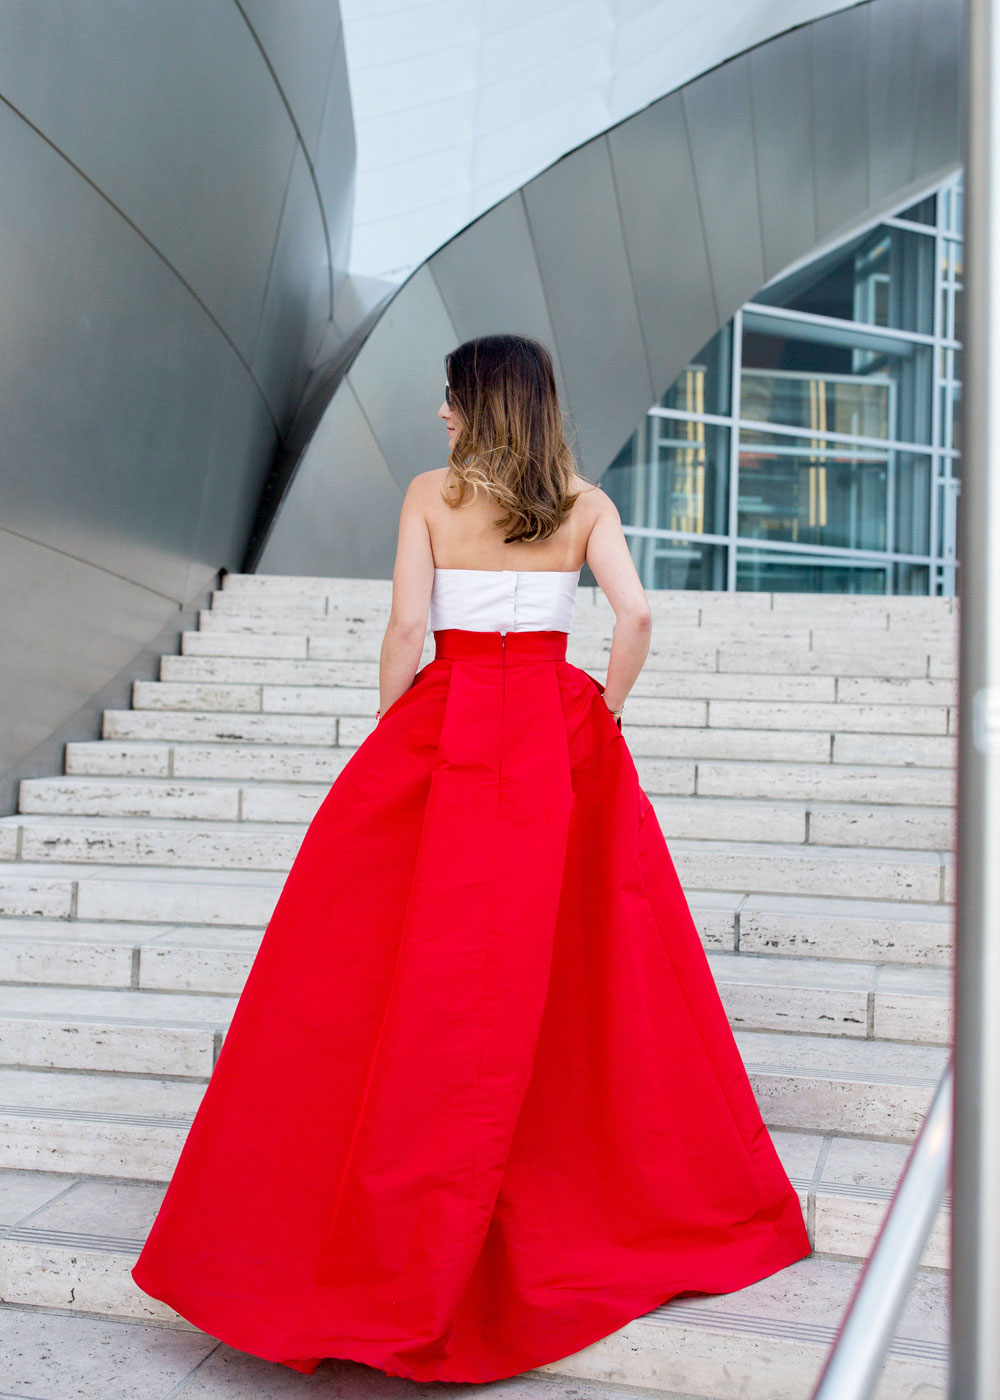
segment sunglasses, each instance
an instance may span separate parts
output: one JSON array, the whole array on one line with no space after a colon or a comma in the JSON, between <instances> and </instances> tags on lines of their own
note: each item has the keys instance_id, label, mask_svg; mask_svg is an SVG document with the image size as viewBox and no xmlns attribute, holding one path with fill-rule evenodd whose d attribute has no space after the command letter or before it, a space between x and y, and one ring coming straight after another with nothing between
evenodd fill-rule
<instances>
[{"instance_id":1,"label":"sunglasses","mask_svg":"<svg viewBox=\"0 0 1000 1400\"><path fill-rule=\"evenodd\" d=\"M452 394L450 385L446 380L445 387L445 401L448 406L452 406Z\"/></svg>"}]
</instances>

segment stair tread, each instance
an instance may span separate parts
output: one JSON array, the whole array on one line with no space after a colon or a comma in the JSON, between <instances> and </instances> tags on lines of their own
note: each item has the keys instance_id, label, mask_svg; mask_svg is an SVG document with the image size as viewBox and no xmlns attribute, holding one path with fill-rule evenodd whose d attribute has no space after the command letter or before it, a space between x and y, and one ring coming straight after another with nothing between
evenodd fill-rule
<instances>
[{"instance_id":1,"label":"stair tread","mask_svg":"<svg viewBox=\"0 0 1000 1400\"><path fill-rule=\"evenodd\" d=\"M866 919L885 919L904 922L919 921L949 927L954 921L954 907L933 901L899 901L841 896L754 892L748 894L725 890L692 889L688 900L694 906L724 910L735 908L744 913L778 912L792 914L797 913ZM0 861L0 881L141 881L147 883L160 881L209 887L221 883L247 886L280 887L287 877L281 872L149 865L135 866L95 862L85 863L52 861ZM855 848L826 848L831 853L845 859L845 849L853 852ZM884 853L895 860L901 853L890 849ZM672 849L686 844L672 841ZM707 843L688 842L696 847ZM805 848L807 852L824 848ZM5 925L0 915L0 929ZM916 857L928 855L918 851Z\"/></svg>"},{"instance_id":2,"label":"stair tread","mask_svg":"<svg viewBox=\"0 0 1000 1400\"><path fill-rule=\"evenodd\" d=\"M236 792L243 788L281 793L303 789L310 792L329 790L333 780L324 778L189 777L185 776L109 774L73 774L64 776L21 780L22 796L66 792L78 793L109 792L202 793ZM833 791L828 796L767 794L753 795L731 795L723 793L654 793L654 800L659 804L684 806L694 803L720 805L758 806L763 803L791 807L805 807L815 803L852 807L885 806L901 813L937 811L948 804L888 801L873 804L869 799L849 799ZM640 773L645 764L673 764L686 768L697 762L701 768L737 767L744 771L757 770L769 763L778 770L796 769L818 777L829 776L834 782L845 784L854 779L881 779L899 786L899 768L879 768L842 764L776 764L769 760L696 760L688 756L675 758L645 758L636 763ZM907 768L906 773L921 771Z\"/></svg>"},{"instance_id":3,"label":"stair tread","mask_svg":"<svg viewBox=\"0 0 1000 1400\"><path fill-rule=\"evenodd\" d=\"M859 1263L815 1254L747 1288L725 1294L676 1297L629 1323L629 1339L665 1355L677 1354L677 1330L738 1338L762 1339L791 1342L802 1358L806 1374L812 1374L818 1354L829 1345L858 1275ZM16 1220L3 1228L9 1252L26 1254L34 1248L71 1250L85 1264L89 1254L120 1254L128 1258L138 1253L162 1199L163 1187L157 1183L135 1183L80 1179L72 1174L25 1173L21 1191L33 1188L41 1200L22 1226ZM918 1273L890 1348L889 1356L918 1357L928 1366L944 1365L947 1345L947 1277L925 1269ZM122 1301L134 1291L124 1262L120 1278ZM611 1352L625 1340L620 1332L597 1344ZM113 1207L114 1235L101 1228Z\"/></svg>"},{"instance_id":4,"label":"stair tread","mask_svg":"<svg viewBox=\"0 0 1000 1400\"><path fill-rule=\"evenodd\" d=\"M948 999L953 988L949 969L808 956L709 950L706 955L716 981L739 981L745 985L788 987L856 989L879 992L890 991ZM237 926L148 926L117 922L13 918L0 921L0 943L66 941L160 948L182 946L221 950L256 946L257 935Z\"/></svg>"},{"instance_id":5,"label":"stair tread","mask_svg":"<svg viewBox=\"0 0 1000 1400\"><path fill-rule=\"evenodd\" d=\"M43 1018L64 1021L115 1021L149 1025L180 1024L187 1026L228 1024L238 996L212 993L190 993L135 989L0 984L0 1017L19 1019Z\"/></svg>"},{"instance_id":6,"label":"stair tread","mask_svg":"<svg viewBox=\"0 0 1000 1400\"><path fill-rule=\"evenodd\" d=\"M765 856L769 859L862 860L870 861L913 862L924 865L951 864L953 852L947 849L933 850L897 847L823 845L801 842L760 842L702 837L671 837L669 846L680 851L718 851L732 854ZM200 831L210 834L225 832L236 834L275 834L275 825L305 830L307 823L284 823L186 818L172 818L158 814L154 816L115 816L97 817L74 813L19 813L0 818L0 829L19 826L34 829L59 826L99 831L119 829L127 830Z\"/></svg>"},{"instance_id":7,"label":"stair tread","mask_svg":"<svg viewBox=\"0 0 1000 1400\"><path fill-rule=\"evenodd\" d=\"M791 1036L784 1032L737 1030L734 1035L747 1070L832 1079L848 1082L936 1084L947 1058L947 1049L942 1047L803 1034Z\"/></svg>"}]
</instances>

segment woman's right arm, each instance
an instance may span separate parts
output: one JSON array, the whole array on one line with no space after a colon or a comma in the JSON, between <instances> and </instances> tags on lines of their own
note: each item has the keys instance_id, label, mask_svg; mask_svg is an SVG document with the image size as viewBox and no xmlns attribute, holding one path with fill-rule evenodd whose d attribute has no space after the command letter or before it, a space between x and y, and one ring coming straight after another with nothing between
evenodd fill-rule
<instances>
[{"instance_id":1,"label":"woman's right arm","mask_svg":"<svg viewBox=\"0 0 1000 1400\"><path fill-rule=\"evenodd\" d=\"M615 613L616 621L612 639L604 697L611 711L618 710L624 703L641 670L649 651L652 621L651 608L631 555L616 506L603 490L594 492L594 504L597 514L588 538L586 560Z\"/></svg>"}]
</instances>

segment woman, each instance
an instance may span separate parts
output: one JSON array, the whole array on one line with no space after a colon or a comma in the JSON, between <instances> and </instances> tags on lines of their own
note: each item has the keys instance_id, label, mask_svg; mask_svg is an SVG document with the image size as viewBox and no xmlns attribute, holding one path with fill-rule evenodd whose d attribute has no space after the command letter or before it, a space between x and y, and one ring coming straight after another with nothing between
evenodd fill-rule
<instances>
[{"instance_id":1,"label":"woman","mask_svg":"<svg viewBox=\"0 0 1000 1400\"><path fill-rule=\"evenodd\" d=\"M653 808L641 787L621 726L621 709L649 650L650 610L611 500L572 470L549 352L533 339L500 334L466 342L446 357L448 466L415 476L402 502L391 612L381 653L379 721L342 770L307 831L256 956L203 1099L132 1277L141 1288L228 1344L309 1374L324 1356L349 1358L413 1380L492 1381L574 1353L680 1292L730 1292L809 1254L800 1206L764 1127ZM575 593L585 559L617 615L606 686L564 659ZM417 671L429 616L436 656Z\"/></svg>"}]
</instances>

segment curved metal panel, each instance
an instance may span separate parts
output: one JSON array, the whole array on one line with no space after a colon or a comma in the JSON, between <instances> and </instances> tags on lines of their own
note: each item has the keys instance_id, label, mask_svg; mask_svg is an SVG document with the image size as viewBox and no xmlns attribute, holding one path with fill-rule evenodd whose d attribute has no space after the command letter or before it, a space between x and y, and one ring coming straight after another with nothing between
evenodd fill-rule
<instances>
[{"instance_id":1,"label":"curved metal panel","mask_svg":"<svg viewBox=\"0 0 1000 1400\"><path fill-rule=\"evenodd\" d=\"M329 317L329 270L322 219L306 157L299 147L293 165L273 257L252 360L252 374L280 422L289 421L302 392Z\"/></svg>"},{"instance_id":2,"label":"curved metal panel","mask_svg":"<svg viewBox=\"0 0 1000 1400\"><path fill-rule=\"evenodd\" d=\"M238 567L252 525L258 499L274 455L277 440L272 421L261 396L234 356L228 367L218 396L214 432L205 442L198 461L201 490L197 516L187 537L188 577L182 599L189 600L209 586L221 560L234 562L226 567Z\"/></svg>"},{"instance_id":3,"label":"curved metal panel","mask_svg":"<svg viewBox=\"0 0 1000 1400\"><path fill-rule=\"evenodd\" d=\"M607 140L611 154L630 266L654 386L670 384L684 366L686 347L704 344L716 330L717 318L708 257L680 95L673 94L608 132Z\"/></svg>"},{"instance_id":4,"label":"curved metal panel","mask_svg":"<svg viewBox=\"0 0 1000 1400\"><path fill-rule=\"evenodd\" d=\"M565 378L567 405L576 429L579 462L583 471L599 472L621 441L616 425L610 425L602 409L606 401L632 397L639 390L650 402L654 393L647 362L631 273L629 268L607 142L603 137L571 153L523 190L531 234L553 322L556 343Z\"/></svg>"},{"instance_id":5,"label":"curved metal panel","mask_svg":"<svg viewBox=\"0 0 1000 1400\"><path fill-rule=\"evenodd\" d=\"M341 30L333 55L331 71L314 161L315 174L326 217L332 266L346 270L350 251L354 197L356 149L345 48Z\"/></svg>"},{"instance_id":6,"label":"curved metal panel","mask_svg":"<svg viewBox=\"0 0 1000 1400\"><path fill-rule=\"evenodd\" d=\"M870 11L871 54L868 101L871 144L869 180L869 195L876 202L892 192L906 187L913 179L916 154L918 37L912 0L884 0Z\"/></svg>"},{"instance_id":7,"label":"curved metal panel","mask_svg":"<svg viewBox=\"0 0 1000 1400\"><path fill-rule=\"evenodd\" d=\"M868 202L868 88L870 53L870 5L858 10L829 17L822 25L809 27L813 100L813 135L814 165L818 175L815 186L817 238L822 241L845 223L845 212L864 208Z\"/></svg>"},{"instance_id":8,"label":"curved metal panel","mask_svg":"<svg viewBox=\"0 0 1000 1400\"><path fill-rule=\"evenodd\" d=\"M225 567L240 567L260 493L331 313L331 257L346 261L354 144L337 0L176 0L164 5L88 0L62 6L7 0L0 8L0 327L0 410L6 458L0 497L4 536L4 712L0 726L0 762L16 765L0 783L0 801L10 802L17 775L52 769L67 725L94 726L97 704L128 703L129 659L141 664L158 632ZM323 204L296 123L316 151L333 150Z\"/></svg>"},{"instance_id":9,"label":"curved metal panel","mask_svg":"<svg viewBox=\"0 0 1000 1400\"><path fill-rule=\"evenodd\" d=\"M767 44L751 52L749 58L765 279L775 276L802 251L818 242L816 222L816 188L817 168L812 157L812 87L810 79L810 29L803 27L786 36L781 45Z\"/></svg>"},{"instance_id":10,"label":"curved metal panel","mask_svg":"<svg viewBox=\"0 0 1000 1400\"><path fill-rule=\"evenodd\" d=\"M174 0L168 4L139 5L83 0L59 8L58 23L31 0L7 0L3 7L0 52L0 89L7 100L61 150L151 242L210 310L248 359L251 353L295 142L294 129L255 40L232 0Z\"/></svg>"},{"instance_id":11,"label":"curved metal panel","mask_svg":"<svg viewBox=\"0 0 1000 1400\"><path fill-rule=\"evenodd\" d=\"M956 151L964 153L964 81L955 83L956 69L965 77L967 11L964 0L914 0L912 8L915 12L913 22L919 29L922 59L916 77L917 104L916 145L926 169L932 162L940 169L954 161Z\"/></svg>"},{"instance_id":12,"label":"curved metal panel","mask_svg":"<svg viewBox=\"0 0 1000 1400\"><path fill-rule=\"evenodd\" d=\"M278 6L271 0L237 0L271 66L284 98L292 112L308 156L314 160L334 54L340 42L341 19L337 7L326 0L282 0Z\"/></svg>"},{"instance_id":13,"label":"curved metal panel","mask_svg":"<svg viewBox=\"0 0 1000 1400\"><path fill-rule=\"evenodd\" d=\"M447 435L442 421L437 415L444 392L444 356L456 344L456 332L428 266L423 267L407 282L407 298L392 303L379 324L380 335L367 338L346 376L393 477L403 489L417 473L445 464L447 456Z\"/></svg>"},{"instance_id":14,"label":"curved metal panel","mask_svg":"<svg viewBox=\"0 0 1000 1400\"><path fill-rule=\"evenodd\" d=\"M0 240L0 415L4 436L4 471L0 479L0 517L9 529L180 601L186 573L188 533L201 490L197 464L215 424L216 400L233 348L150 247L77 172L8 108L0 105Z\"/></svg>"},{"instance_id":15,"label":"curved metal panel","mask_svg":"<svg viewBox=\"0 0 1000 1400\"><path fill-rule=\"evenodd\" d=\"M311 560L320 576L345 573L353 577L385 577L381 561L395 553L401 486L388 467L366 417L350 386L336 396L307 449L314 469L303 472L301 487L282 509L269 544L276 556L299 557Z\"/></svg>"},{"instance_id":16,"label":"curved metal panel","mask_svg":"<svg viewBox=\"0 0 1000 1400\"><path fill-rule=\"evenodd\" d=\"M765 279L754 143L753 111L750 98L750 65L746 56L727 62L683 89L682 97L715 294L718 323L722 323L744 298L747 286L760 287Z\"/></svg>"},{"instance_id":17,"label":"curved metal panel","mask_svg":"<svg viewBox=\"0 0 1000 1400\"><path fill-rule=\"evenodd\" d=\"M464 234L451 240L432 257L429 264L459 341L490 333L512 332L533 336L552 346L555 337L523 203L519 193L507 198L470 226ZM566 390L557 350L552 351L561 394ZM489 276L483 276L483 269L490 269Z\"/></svg>"},{"instance_id":18,"label":"curved metal panel","mask_svg":"<svg viewBox=\"0 0 1000 1400\"><path fill-rule=\"evenodd\" d=\"M4 723L0 728L0 773L40 745L60 723L79 709L104 682L124 667L170 616L177 616L177 604L140 585L0 528L0 594L5 602L0 614L0 654L3 658ZM2 793L6 806L13 795L7 783Z\"/></svg>"}]
</instances>

